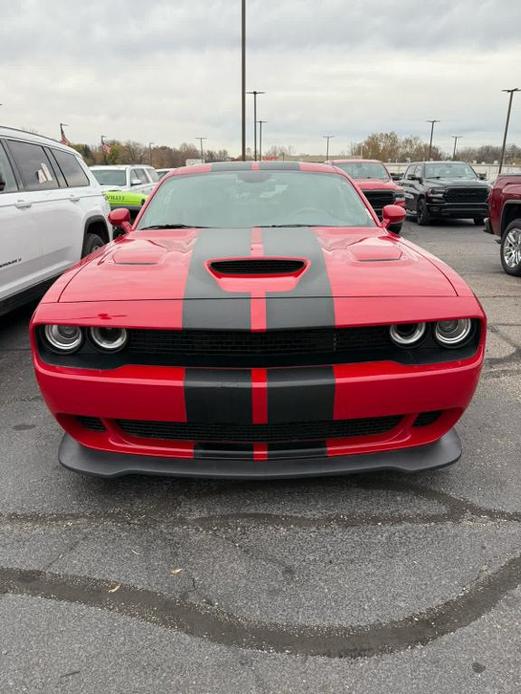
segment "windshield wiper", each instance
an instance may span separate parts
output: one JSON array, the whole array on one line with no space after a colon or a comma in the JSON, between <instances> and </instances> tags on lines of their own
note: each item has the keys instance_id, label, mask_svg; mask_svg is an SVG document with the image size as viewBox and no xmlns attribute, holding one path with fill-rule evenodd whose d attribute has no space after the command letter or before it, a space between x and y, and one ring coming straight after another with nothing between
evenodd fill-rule
<instances>
[{"instance_id":1,"label":"windshield wiper","mask_svg":"<svg viewBox=\"0 0 521 694\"><path fill-rule=\"evenodd\" d=\"M199 229L210 228L212 227L200 226L196 225L178 224L163 224L159 225L154 225L143 227L137 230L148 230L171 229L187 229L192 228Z\"/></svg>"}]
</instances>

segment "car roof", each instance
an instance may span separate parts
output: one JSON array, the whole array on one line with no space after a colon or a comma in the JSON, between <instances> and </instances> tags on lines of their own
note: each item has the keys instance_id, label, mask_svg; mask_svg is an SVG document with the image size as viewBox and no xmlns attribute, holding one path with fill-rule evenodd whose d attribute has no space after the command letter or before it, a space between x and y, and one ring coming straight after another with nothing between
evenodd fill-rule
<instances>
[{"instance_id":1,"label":"car roof","mask_svg":"<svg viewBox=\"0 0 521 694\"><path fill-rule=\"evenodd\" d=\"M100 169L106 169L111 168L109 169L125 170L138 167L141 168L154 169L150 165L144 164L138 164L126 165L116 164L112 165L108 164L106 165L94 165L88 168L95 170Z\"/></svg>"},{"instance_id":2,"label":"car roof","mask_svg":"<svg viewBox=\"0 0 521 694\"><path fill-rule=\"evenodd\" d=\"M344 159L337 158L329 160L331 164L341 163L376 163L383 164L382 160L372 159L347 158Z\"/></svg>"},{"instance_id":3,"label":"car roof","mask_svg":"<svg viewBox=\"0 0 521 694\"><path fill-rule=\"evenodd\" d=\"M274 171L293 171L323 173L334 173L340 175L340 171L333 166L334 165L309 162L288 161L264 161L260 162L250 161L240 161L236 162L219 162L180 167L174 169L161 180L165 180L173 176L203 174L231 171L257 171L261 172Z\"/></svg>"},{"instance_id":4,"label":"car roof","mask_svg":"<svg viewBox=\"0 0 521 694\"><path fill-rule=\"evenodd\" d=\"M46 136L7 126L0 125L0 137L4 137L12 139L16 139L48 146L68 152L73 154L82 160L81 154L72 147L65 145L58 140Z\"/></svg>"}]
</instances>

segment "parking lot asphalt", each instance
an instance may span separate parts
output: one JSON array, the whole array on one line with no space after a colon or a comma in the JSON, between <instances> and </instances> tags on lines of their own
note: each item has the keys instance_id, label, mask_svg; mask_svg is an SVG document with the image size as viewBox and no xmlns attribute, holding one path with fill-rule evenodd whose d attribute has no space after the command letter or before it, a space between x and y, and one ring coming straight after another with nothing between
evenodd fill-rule
<instances>
[{"instance_id":1,"label":"parking lot asphalt","mask_svg":"<svg viewBox=\"0 0 521 694\"><path fill-rule=\"evenodd\" d=\"M403 235L434 253L458 270L478 294L489 316L488 356L478 393L458 427L465 448L460 462L446 469L410 476L387 473L325 479L259 483L130 478L109 482L77 476L61 468L56 460L61 431L46 409L33 377L27 335L30 307L0 320L0 692L62 693L285 692L424 693L520 692L521 529L521 280L502 273L496 241L469 222L451 222L422 229L408 221Z\"/></svg>"}]
</instances>

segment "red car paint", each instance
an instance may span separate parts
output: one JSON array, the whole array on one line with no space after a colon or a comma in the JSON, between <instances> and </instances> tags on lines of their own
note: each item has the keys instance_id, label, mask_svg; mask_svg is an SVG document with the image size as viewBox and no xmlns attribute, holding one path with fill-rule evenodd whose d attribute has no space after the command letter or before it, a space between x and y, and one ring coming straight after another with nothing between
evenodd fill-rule
<instances>
[{"instance_id":1,"label":"red car paint","mask_svg":"<svg viewBox=\"0 0 521 694\"><path fill-rule=\"evenodd\" d=\"M383 179L359 178L351 175L364 194L369 193L367 196L371 203L371 191L390 191L395 197L394 204L398 205L405 208L405 199L402 188L393 180L389 172L384 164L378 160L362 159L337 159L329 161L331 164L342 169L342 164L377 164L383 168L387 174L387 178ZM397 200L395 196L400 196Z\"/></svg>"},{"instance_id":2,"label":"red car paint","mask_svg":"<svg viewBox=\"0 0 521 694\"><path fill-rule=\"evenodd\" d=\"M489 218L486 230L501 238L506 228L510 222L517 218L521 218L521 174L511 174L507 175L499 175L493 185L489 195Z\"/></svg>"},{"instance_id":3,"label":"red car paint","mask_svg":"<svg viewBox=\"0 0 521 694\"><path fill-rule=\"evenodd\" d=\"M318 294L310 278L316 260L305 258L307 271L285 279L290 285L280 287L280 277L262 276L211 278L223 298L207 297L188 281L201 231L194 229L163 231L135 231L121 237L72 268L49 290L31 319L31 336L36 376L47 405L65 430L84 446L101 451L181 458L197 457L196 442L137 437L124 432L117 422L121 420L143 420L155 422L188 422L187 379L195 369L178 366L127 363L113 368L95 369L49 363L42 355L37 336L38 327L47 324L111 327L142 330L184 331L184 308L204 302L207 318L197 329L217 330L221 327L215 311L223 300L232 315L245 290L249 296L249 331L262 333L270 330L267 309L295 292L287 318L289 328L298 325L297 307L305 317L305 329L352 328L470 317L479 324L479 339L473 354L443 362L412 364L385 359L356 363L338 363L326 368L298 364L290 369L252 367L247 371L252 411L246 414L253 425L269 424L269 401L276 388L294 390L295 406L316 388L333 387L332 418L336 421L401 415L400 422L387 432L326 440L326 457L395 450L428 444L439 440L456 422L467 407L476 388L484 357L486 322L482 308L464 281L450 268L420 248L388 232L371 209L376 226L364 228L313 227L310 234L325 268L327 289ZM206 396L209 402L216 393L226 394L232 401L244 387L238 383L239 369L214 367L196 372L211 381ZM250 257L266 258L267 229L251 228ZM210 174L211 164L176 170L162 179L159 188L175 176ZM325 165L301 164L299 170L340 175L350 180L346 174ZM254 442L252 460L265 462L271 457L267 443ZM77 416L100 418L105 431L93 431L81 425ZM333 323L312 312L317 305L332 301ZM437 421L421 427L413 425L418 414L440 411ZM155 194L151 195L135 222L134 230ZM302 258L297 242L290 257ZM286 415L291 423L291 406Z\"/></svg>"}]
</instances>

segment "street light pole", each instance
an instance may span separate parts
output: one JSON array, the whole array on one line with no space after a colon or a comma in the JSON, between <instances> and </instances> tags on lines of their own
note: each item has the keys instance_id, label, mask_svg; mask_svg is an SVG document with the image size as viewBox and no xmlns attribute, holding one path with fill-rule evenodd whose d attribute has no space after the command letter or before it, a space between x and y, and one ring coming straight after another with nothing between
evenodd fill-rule
<instances>
[{"instance_id":1,"label":"street light pole","mask_svg":"<svg viewBox=\"0 0 521 694\"><path fill-rule=\"evenodd\" d=\"M326 135L322 137L325 139L326 139L326 162L330 161L329 160L329 145L330 139L334 138L334 135Z\"/></svg>"},{"instance_id":2,"label":"street light pole","mask_svg":"<svg viewBox=\"0 0 521 694\"><path fill-rule=\"evenodd\" d=\"M456 156L457 144L458 140L461 139L462 136L452 136L452 137L454 140L453 156L453 160L455 160Z\"/></svg>"},{"instance_id":3,"label":"street light pole","mask_svg":"<svg viewBox=\"0 0 521 694\"><path fill-rule=\"evenodd\" d=\"M262 161L262 142L263 128L263 124L267 123L267 121L265 120L260 120L258 121L259 129L259 161Z\"/></svg>"},{"instance_id":4,"label":"street light pole","mask_svg":"<svg viewBox=\"0 0 521 694\"><path fill-rule=\"evenodd\" d=\"M428 120L425 122L431 123L430 140L429 145L428 159L430 162L432 154L433 134L434 128L435 123L439 123L441 121L437 120Z\"/></svg>"},{"instance_id":5,"label":"street light pole","mask_svg":"<svg viewBox=\"0 0 521 694\"><path fill-rule=\"evenodd\" d=\"M507 112L507 116L505 126L504 135L498 173L501 173L504 161L506 146L509 124L511 112L513 98L513 94L521 90L520 88L516 88L512 89L505 89L501 91L509 94L509 100Z\"/></svg>"},{"instance_id":6,"label":"street light pole","mask_svg":"<svg viewBox=\"0 0 521 694\"><path fill-rule=\"evenodd\" d=\"M205 137L198 137L194 139L196 139L199 140L200 144L200 153L201 157L200 157L203 164L205 162L203 146L203 141L205 141L208 139Z\"/></svg>"},{"instance_id":7,"label":"street light pole","mask_svg":"<svg viewBox=\"0 0 521 694\"><path fill-rule=\"evenodd\" d=\"M242 0L241 9L241 96L242 118L242 160L246 161L246 0Z\"/></svg>"},{"instance_id":8,"label":"street light pole","mask_svg":"<svg viewBox=\"0 0 521 694\"><path fill-rule=\"evenodd\" d=\"M253 119L254 125L254 160L257 161L257 95L261 95L266 93L262 91L253 90L246 93L253 95L254 99L254 121Z\"/></svg>"}]
</instances>

